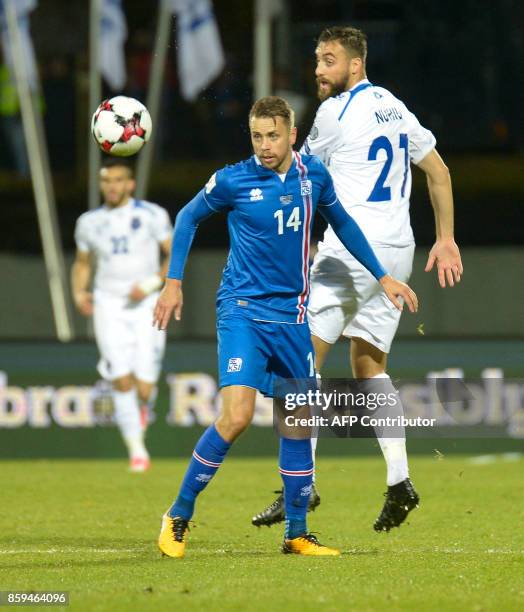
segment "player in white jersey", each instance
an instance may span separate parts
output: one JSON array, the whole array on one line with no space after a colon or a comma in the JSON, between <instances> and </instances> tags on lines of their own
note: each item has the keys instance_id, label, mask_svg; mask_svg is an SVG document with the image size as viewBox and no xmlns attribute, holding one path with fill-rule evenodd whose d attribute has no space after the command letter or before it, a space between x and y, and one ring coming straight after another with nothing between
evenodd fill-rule
<instances>
[{"instance_id":1,"label":"player in white jersey","mask_svg":"<svg viewBox=\"0 0 524 612\"><path fill-rule=\"evenodd\" d=\"M316 75L320 104L312 129L302 148L303 153L318 155L327 166L333 178L337 195L345 208L359 224L382 264L397 279L407 282L411 273L415 244L409 216L409 201L411 189L411 162L426 174L428 189L435 216L436 240L430 252L425 270L430 271L436 265L441 288L459 281L463 271L459 249L454 241L452 188L448 169L435 149L435 136L424 128L400 100L387 90L371 83L366 76L367 39L364 33L352 27L331 27L321 33L316 50ZM316 369L320 371L332 345L342 336L351 340L351 362L354 378L369 379L385 393L395 390L386 372L387 357L400 320L400 311L391 307L373 285L373 278L342 246L329 225L311 267L311 288L308 316L316 358ZM409 478L404 430L398 437L377 437L387 464L387 492L384 507L373 527L378 531L386 531L401 524L419 499ZM252 519L254 525L269 525L283 519L278 499ZM321 500L313 489L309 507L315 507ZM394 410L402 412L400 401Z\"/></svg>"},{"instance_id":2,"label":"player in white jersey","mask_svg":"<svg viewBox=\"0 0 524 612\"><path fill-rule=\"evenodd\" d=\"M167 269L172 229L168 213L156 204L134 199L132 195L135 185L131 168L123 160L109 159L100 172L100 188L105 201L103 205L80 216L76 225L75 238L77 246L76 258L71 271L73 297L77 309L85 316L93 315L95 335L100 355L98 370L104 379L111 381L116 421L129 453L131 472L142 472L150 467L150 459L144 441L148 410L154 399L165 346L165 332L152 327L153 309ZM96 265L92 293L90 290L92 271ZM160 263L160 253L165 256Z\"/></svg>"}]
</instances>

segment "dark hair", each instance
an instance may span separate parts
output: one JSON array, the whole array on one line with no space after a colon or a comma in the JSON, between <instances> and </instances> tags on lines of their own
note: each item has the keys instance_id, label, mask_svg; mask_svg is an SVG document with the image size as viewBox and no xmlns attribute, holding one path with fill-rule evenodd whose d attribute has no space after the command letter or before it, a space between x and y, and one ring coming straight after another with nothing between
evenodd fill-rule
<instances>
[{"instance_id":1,"label":"dark hair","mask_svg":"<svg viewBox=\"0 0 524 612\"><path fill-rule=\"evenodd\" d=\"M131 177L135 176L134 175L134 166L132 162L127 159L118 157L106 156L102 158L101 168L105 168L122 167L127 169Z\"/></svg>"},{"instance_id":2,"label":"dark hair","mask_svg":"<svg viewBox=\"0 0 524 612\"><path fill-rule=\"evenodd\" d=\"M281 117L288 126L290 128L294 127L294 111L285 99L277 96L268 96L261 98L254 103L249 114L249 123L254 118L266 117L276 119L276 117Z\"/></svg>"},{"instance_id":3,"label":"dark hair","mask_svg":"<svg viewBox=\"0 0 524 612\"><path fill-rule=\"evenodd\" d=\"M364 32L356 28L348 26L335 26L324 29L321 33L318 39L318 43L336 41L342 45L351 58L358 57L362 59L363 64L366 64L367 52L367 37Z\"/></svg>"}]
</instances>

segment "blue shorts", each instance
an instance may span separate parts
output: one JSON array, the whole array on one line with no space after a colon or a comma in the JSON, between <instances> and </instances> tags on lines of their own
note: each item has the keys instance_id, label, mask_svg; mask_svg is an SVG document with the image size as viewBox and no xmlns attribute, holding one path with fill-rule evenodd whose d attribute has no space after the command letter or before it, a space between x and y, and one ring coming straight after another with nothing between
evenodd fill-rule
<instances>
[{"instance_id":1,"label":"blue shorts","mask_svg":"<svg viewBox=\"0 0 524 612\"><path fill-rule=\"evenodd\" d=\"M267 396L272 397L275 379L299 379L310 382L310 388L316 388L316 380L314 366L314 352L307 323L301 324L274 323L252 320L240 314L232 313L219 317L217 324L219 379L219 388L234 385L248 386L257 389Z\"/></svg>"}]
</instances>

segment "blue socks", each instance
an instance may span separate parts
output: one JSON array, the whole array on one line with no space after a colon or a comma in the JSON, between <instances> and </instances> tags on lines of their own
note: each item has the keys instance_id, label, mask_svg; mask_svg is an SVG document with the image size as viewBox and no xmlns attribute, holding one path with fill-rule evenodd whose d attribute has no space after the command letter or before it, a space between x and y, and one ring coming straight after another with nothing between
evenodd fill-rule
<instances>
[{"instance_id":1,"label":"blue socks","mask_svg":"<svg viewBox=\"0 0 524 612\"><path fill-rule=\"evenodd\" d=\"M307 533L306 516L312 484L312 478L314 469L312 456L311 439L295 440L281 437L280 444L279 467L284 486L285 517L286 515L285 539L292 539Z\"/></svg>"},{"instance_id":2,"label":"blue socks","mask_svg":"<svg viewBox=\"0 0 524 612\"><path fill-rule=\"evenodd\" d=\"M314 471L310 439L296 440L281 438L279 464L284 486L284 495L286 520L285 539L292 539L307 533L306 516L312 482L312 476ZM222 463L231 445L220 436L213 424L203 434L195 447L192 458L186 471L177 499L167 513L171 517L179 516L187 520L192 518L196 498L212 478Z\"/></svg>"},{"instance_id":3,"label":"blue socks","mask_svg":"<svg viewBox=\"0 0 524 612\"><path fill-rule=\"evenodd\" d=\"M173 518L179 516L187 520L192 518L196 498L212 478L220 466L231 445L220 436L213 424L202 435L194 449L192 458L186 471L177 499L168 511L168 515Z\"/></svg>"}]
</instances>

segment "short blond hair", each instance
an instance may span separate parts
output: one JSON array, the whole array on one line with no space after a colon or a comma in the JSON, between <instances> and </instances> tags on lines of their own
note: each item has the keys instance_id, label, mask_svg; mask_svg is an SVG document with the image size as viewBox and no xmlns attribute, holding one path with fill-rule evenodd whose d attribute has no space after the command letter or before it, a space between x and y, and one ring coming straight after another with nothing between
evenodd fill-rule
<instances>
[{"instance_id":1,"label":"short blond hair","mask_svg":"<svg viewBox=\"0 0 524 612\"><path fill-rule=\"evenodd\" d=\"M262 98L261 98L254 103L249 114L249 122L251 123L252 119L257 118L270 118L275 119L280 116L290 129L294 127L295 123L295 117L293 109L285 99L277 96L267 96Z\"/></svg>"}]
</instances>

